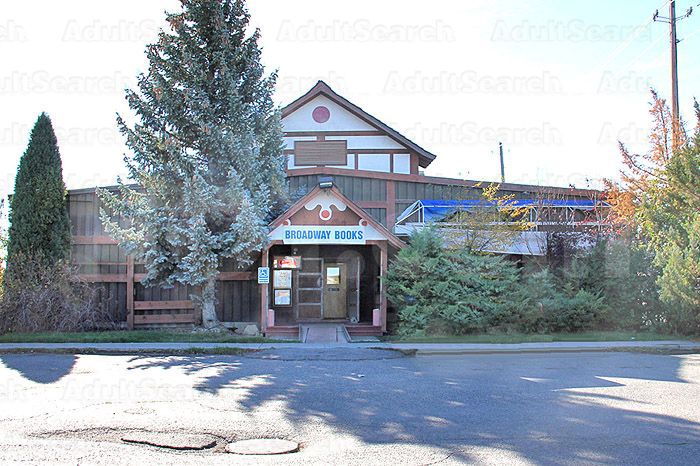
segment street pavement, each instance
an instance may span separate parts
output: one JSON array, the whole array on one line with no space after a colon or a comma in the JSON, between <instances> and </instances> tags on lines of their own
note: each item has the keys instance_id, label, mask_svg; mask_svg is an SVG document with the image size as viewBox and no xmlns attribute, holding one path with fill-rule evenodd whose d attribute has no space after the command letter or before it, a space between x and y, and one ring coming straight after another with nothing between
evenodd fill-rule
<instances>
[{"instance_id":1,"label":"street pavement","mask_svg":"<svg viewBox=\"0 0 700 466\"><path fill-rule=\"evenodd\" d=\"M585 352L406 356L398 352L357 347L302 349L299 345L234 356L214 355L196 356L32 354L0 354L0 463L125 464L354 464L697 464L700 452L700 354L670 355L617 352ZM301 451L282 456L242 456L225 453L226 442L254 438L281 438L301 443ZM121 441L121 437L137 438L142 434L147 437L163 435L215 440L217 447L198 451L178 451Z\"/></svg>"}]
</instances>

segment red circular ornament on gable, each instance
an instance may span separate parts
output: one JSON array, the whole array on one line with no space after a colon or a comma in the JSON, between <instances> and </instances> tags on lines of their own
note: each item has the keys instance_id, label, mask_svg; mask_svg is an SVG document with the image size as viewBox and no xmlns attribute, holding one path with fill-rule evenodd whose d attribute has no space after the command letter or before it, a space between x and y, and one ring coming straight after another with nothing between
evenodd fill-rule
<instances>
[{"instance_id":1,"label":"red circular ornament on gable","mask_svg":"<svg viewBox=\"0 0 700 466\"><path fill-rule=\"evenodd\" d=\"M326 209L324 209L320 211L319 215L322 220L328 220L331 218L331 214L330 210Z\"/></svg>"},{"instance_id":2,"label":"red circular ornament on gable","mask_svg":"<svg viewBox=\"0 0 700 466\"><path fill-rule=\"evenodd\" d=\"M315 122L320 123L324 123L329 120L330 116L330 112L328 108L324 106L317 106L312 112L312 117Z\"/></svg>"}]
</instances>

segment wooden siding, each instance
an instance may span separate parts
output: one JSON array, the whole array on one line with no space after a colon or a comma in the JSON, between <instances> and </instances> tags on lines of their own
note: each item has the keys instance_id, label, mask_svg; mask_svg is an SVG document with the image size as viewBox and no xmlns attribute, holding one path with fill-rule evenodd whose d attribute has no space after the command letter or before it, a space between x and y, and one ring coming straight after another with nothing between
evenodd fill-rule
<instances>
[{"instance_id":1,"label":"wooden siding","mask_svg":"<svg viewBox=\"0 0 700 466\"><path fill-rule=\"evenodd\" d=\"M147 288L137 282L144 276L145 271L142 264L127 265L130 259L105 232L99 217L99 202L95 193L90 190L69 191L68 202L73 236L72 259L83 279L92 283L97 291L100 303L117 321L128 321L129 309L133 309L133 324L179 323L195 319L190 298L195 290L185 286L169 288ZM288 181L293 200L299 198L317 186L319 176L330 174L339 190L377 222L392 230L395 218L411 204L420 199L477 199L481 194L481 187L455 180L443 182L431 177L411 179L390 174L360 174L353 176L351 170L320 168L313 173L294 171L288 173ZM224 261L217 286L217 314L220 320L227 322L254 322L258 320L260 303L258 287L252 272L240 272L232 261ZM518 198L531 198L537 196L536 186L531 193L525 188L506 184L501 194L513 194ZM557 198L590 198L582 193L552 188L543 188L557 192ZM546 219L555 221L550 213ZM157 317L166 314L176 317Z\"/></svg>"},{"instance_id":2,"label":"wooden siding","mask_svg":"<svg viewBox=\"0 0 700 466\"><path fill-rule=\"evenodd\" d=\"M129 259L122 249L105 232L99 217L99 200L94 192L68 192L68 202L73 238L72 251L72 261L77 267L79 275L96 290L98 302L115 321L128 322L129 301L133 302L134 314L133 325L173 324L192 323L197 317L194 313L191 298L198 290L182 285L169 288L161 287L146 287L139 283L145 272L143 264L136 264L130 277L128 263ZM251 272L240 272L231 261L224 261L217 286L217 315L221 321L257 322L257 285ZM133 290L133 298L128 300L128 290Z\"/></svg>"},{"instance_id":3,"label":"wooden siding","mask_svg":"<svg viewBox=\"0 0 700 466\"><path fill-rule=\"evenodd\" d=\"M333 176L334 182L340 191L347 197L354 202L371 201L386 201L386 186L387 182L384 180L359 177L345 176ZM290 192L294 198L300 198L315 188L318 184L318 175L307 175L305 176L292 176L288 178L289 182Z\"/></svg>"},{"instance_id":4,"label":"wooden siding","mask_svg":"<svg viewBox=\"0 0 700 466\"><path fill-rule=\"evenodd\" d=\"M387 225L387 208L364 208L363 210L367 211L368 214L375 220L381 224L386 227Z\"/></svg>"},{"instance_id":5,"label":"wooden siding","mask_svg":"<svg viewBox=\"0 0 700 466\"><path fill-rule=\"evenodd\" d=\"M90 284L96 293L96 302L107 314L110 318L117 322L122 322L126 321L127 314L126 299L126 283L106 283L96 283Z\"/></svg>"},{"instance_id":6,"label":"wooden siding","mask_svg":"<svg viewBox=\"0 0 700 466\"><path fill-rule=\"evenodd\" d=\"M69 213L71 222L72 234L76 236L93 236L104 235L104 230L101 222L99 218L99 203L96 195L93 191L92 193L70 194L69 192L68 201Z\"/></svg>"},{"instance_id":7,"label":"wooden siding","mask_svg":"<svg viewBox=\"0 0 700 466\"><path fill-rule=\"evenodd\" d=\"M424 199L450 200L455 199L479 199L488 183L484 183L479 186L452 185L426 182L387 180L374 177L333 175L334 183L345 195L365 210L370 216L389 229L393 228L396 217L417 200ZM295 199L299 198L313 189L317 184L319 175L295 175L291 172L288 178L291 192ZM511 195L518 199L536 198L542 193L519 190L500 189L499 195ZM575 198L587 198L581 195L571 194L567 195L560 193L555 197L564 199Z\"/></svg>"},{"instance_id":8,"label":"wooden siding","mask_svg":"<svg viewBox=\"0 0 700 466\"><path fill-rule=\"evenodd\" d=\"M228 281L217 283L217 316L221 321L228 322L254 322L258 320L259 297L259 288L256 281Z\"/></svg>"}]
</instances>

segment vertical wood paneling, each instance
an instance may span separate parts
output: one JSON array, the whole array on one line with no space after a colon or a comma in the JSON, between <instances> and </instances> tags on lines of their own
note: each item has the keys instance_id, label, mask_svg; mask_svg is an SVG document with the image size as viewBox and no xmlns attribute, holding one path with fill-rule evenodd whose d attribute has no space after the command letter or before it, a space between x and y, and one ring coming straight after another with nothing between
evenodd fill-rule
<instances>
[{"instance_id":1,"label":"vertical wood paneling","mask_svg":"<svg viewBox=\"0 0 700 466\"><path fill-rule=\"evenodd\" d=\"M250 311L249 312L251 302L250 297L250 289L248 285L247 287L245 282L239 282L241 298L241 304L239 307L238 317L241 318L245 315L247 319L248 318Z\"/></svg>"},{"instance_id":2,"label":"vertical wood paneling","mask_svg":"<svg viewBox=\"0 0 700 466\"><path fill-rule=\"evenodd\" d=\"M223 281L217 283L217 317L224 322L254 322L258 320L258 284L254 281Z\"/></svg>"}]
</instances>

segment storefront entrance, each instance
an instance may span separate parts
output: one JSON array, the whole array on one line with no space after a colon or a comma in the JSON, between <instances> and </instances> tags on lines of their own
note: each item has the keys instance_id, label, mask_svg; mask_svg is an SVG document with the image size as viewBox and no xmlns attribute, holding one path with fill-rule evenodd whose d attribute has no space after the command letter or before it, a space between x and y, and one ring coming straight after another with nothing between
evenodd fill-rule
<instances>
[{"instance_id":1,"label":"storefront entrance","mask_svg":"<svg viewBox=\"0 0 700 466\"><path fill-rule=\"evenodd\" d=\"M344 246L340 245L324 246L311 245L293 246L278 245L272 247L269 251L272 277L271 284L270 308L275 310L277 322L288 324L319 321L367 322L371 321L372 309L379 307L378 296L379 276L378 249L373 246Z\"/></svg>"},{"instance_id":2,"label":"storefront entrance","mask_svg":"<svg viewBox=\"0 0 700 466\"><path fill-rule=\"evenodd\" d=\"M260 306L263 331L291 333L303 323L335 322L351 334L358 327L368 335L386 332L387 318L387 298L381 279L386 273L389 255L404 245L398 238L342 194L331 182L324 181L296 202L283 214L270 224L269 245L262 253L260 266L264 282L259 280L261 295Z\"/></svg>"}]
</instances>

